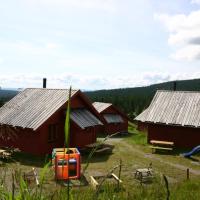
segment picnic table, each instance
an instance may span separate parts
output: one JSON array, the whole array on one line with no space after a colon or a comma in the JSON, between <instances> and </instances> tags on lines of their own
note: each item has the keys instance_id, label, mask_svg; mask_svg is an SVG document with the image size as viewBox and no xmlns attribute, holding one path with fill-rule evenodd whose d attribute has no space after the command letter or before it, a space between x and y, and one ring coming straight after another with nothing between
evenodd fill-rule
<instances>
[{"instance_id":1,"label":"picnic table","mask_svg":"<svg viewBox=\"0 0 200 200\"><path fill-rule=\"evenodd\" d=\"M150 146L152 150L152 152L158 150L167 150L172 151L174 147L174 142L168 141L151 140L150 139L150 144L151 142L152 146Z\"/></svg>"},{"instance_id":2,"label":"picnic table","mask_svg":"<svg viewBox=\"0 0 200 200\"><path fill-rule=\"evenodd\" d=\"M6 159L10 157L11 155L11 153L6 150L2 149L0 149L0 158L1 158L5 159L6 157Z\"/></svg>"},{"instance_id":3,"label":"picnic table","mask_svg":"<svg viewBox=\"0 0 200 200\"><path fill-rule=\"evenodd\" d=\"M153 172L151 168L142 168L140 169L136 169L135 176L136 179L140 180L141 183L146 182L152 180L153 176L153 175L152 171Z\"/></svg>"}]
</instances>

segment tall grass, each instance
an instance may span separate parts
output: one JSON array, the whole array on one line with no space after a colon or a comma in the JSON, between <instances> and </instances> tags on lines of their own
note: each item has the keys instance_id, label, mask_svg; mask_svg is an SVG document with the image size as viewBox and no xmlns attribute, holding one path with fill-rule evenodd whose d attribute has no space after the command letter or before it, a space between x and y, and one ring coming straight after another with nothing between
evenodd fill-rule
<instances>
[{"instance_id":1,"label":"tall grass","mask_svg":"<svg viewBox=\"0 0 200 200\"><path fill-rule=\"evenodd\" d=\"M152 200L161 200L166 199L167 193L164 180L160 177L156 177L152 184L146 185L141 185L136 182L132 188L124 183L124 187L120 190L116 190L116 186L112 184L108 183L104 184L101 191L98 196L95 196L95 191L90 187L80 187L71 189L71 194L75 200L133 200L145 200L143 199ZM46 188L46 182L44 177L40 177L40 180L44 179L43 180L38 187L30 185L24 181L22 175L19 182L14 179L14 193L12 188L7 187L6 181L4 179L5 177L1 176L0 197L1 200L55 200L66 200L67 195L67 191L65 187L60 187L60 185L55 186L55 188ZM170 200L196 200L200 199L200 180L191 180L180 183L169 184L170 194ZM48 169L46 172L48 173Z\"/></svg>"},{"instance_id":2,"label":"tall grass","mask_svg":"<svg viewBox=\"0 0 200 200\"><path fill-rule=\"evenodd\" d=\"M152 184L144 185L146 184L141 185L140 183L133 180L134 184L131 186L124 181L123 186L119 191L117 186L109 183L105 183L103 184L100 192L96 196L96 192L90 186L73 188L70 191L70 199L79 200L143 200L162 200L166 200L167 192L165 184L162 178L156 176ZM48 183L49 178L48 176L50 168L45 168L45 173L42 173L39 179L42 180L39 186L33 185L29 185L23 178L22 174L15 178L10 184L6 183L6 178L2 175L0 178L1 185L0 186L0 199L3 200L61 200L66 200L67 198L68 192L65 187L58 185L52 185ZM194 180L184 181L180 183L174 183L169 184L170 196L170 200L200 200L200 180Z\"/></svg>"}]
</instances>

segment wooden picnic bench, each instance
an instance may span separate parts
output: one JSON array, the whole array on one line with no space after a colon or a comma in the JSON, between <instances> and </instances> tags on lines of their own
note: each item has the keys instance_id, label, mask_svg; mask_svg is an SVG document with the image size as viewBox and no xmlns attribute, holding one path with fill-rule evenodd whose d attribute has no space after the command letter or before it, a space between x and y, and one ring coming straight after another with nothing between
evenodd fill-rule
<instances>
[{"instance_id":1,"label":"wooden picnic bench","mask_svg":"<svg viewBox=\"0 0 200 200\"><path fill-rule=\"evenodd\" d=\"M1 149L0 150L0 158L7 159L11 156L11 153L6 151L7 150Z\"/></svg>"},{"instance_id":2,"label":"wooden picnic bench","mask_svg":"<svg viewBox=\"0 0 200 200\"><path fill-rule=\"evenodd\" d=\"M150 141L151 144L150 148L152 149L152 153L156 151L157 150L163 150L172 151L174 147L174 142L168 141L151 140Z\"/></svg>"},{"instance_id":3,"label":"wooden picnic bench","mask_svg":"<svg viewBox=\"0 0 200 200\"><path fill-rule=\"evenodd\" d=\"M137 179L142 183L150 181L152 181L153 177L153 172L151 168L142 168L140 169L136 169L135 176L136 180Z\"/></svg>"}]
</instances>

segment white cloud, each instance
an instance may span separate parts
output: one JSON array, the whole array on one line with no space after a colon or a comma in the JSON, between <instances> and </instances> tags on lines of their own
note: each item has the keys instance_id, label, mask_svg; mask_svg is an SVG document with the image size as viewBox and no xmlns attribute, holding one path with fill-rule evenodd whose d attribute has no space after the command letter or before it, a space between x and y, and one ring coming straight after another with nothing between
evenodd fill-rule
<instances>
[{"instance_id":1,"label":"white cloud","mask_svg":"<svg viewBox=\"0 0 200 200\"><path fill-rule=\"evenodd\" d=\"M196 11L194 11L187 15L181 14L172 16L164 14L157 14L155 15L155 19L160 20L165 26L169 32L169 35L168 44L177 48L176 52L171 56L174 58L180 60L186 60L188 61L199 60L200 58L200 10Z\"/></svg>"},{"instance_id":2,"label":"white cloud","mask_svg":"<svg viewBox=\"0 0 200 200\"><path fill-rule=\"evenodd\" d=\"M200 4L200 0L191 0L191 3L196 4Z\"/></svg>"},{"instance_id":3,"label":"white cloud","mask_svg":"<svg viewBox=\"0 0 200 200\"><path fill-rule=\"evenodd\" d=\"M0 75L0 86L3 88L20 88L35 87L39 88L42 87L42 81L43 77L47 77L47 88L69 88L70 84L74 88L79 89L83 89L92 90L101 89L122 88L129 87L144 86L157 83L175 80L187 79L194 78L198 78L200 75L200 71L190 75L182 73L176 74L172 74L153 72L147 72L143 74L139 75L129 76L118 76L113 79L109 77L97 76L89 76L78 74L66 74L50 76L44 76L37 74L25 75L27 74L7 75Z\"/></svg>"},{"instance_id":4,"label":"white cloud","mask_svg":"<svg viewBox=\"0 0 200 200\"><path fill-rule=\"evenodd\" d=\"M60 47L60 45L56 43L47 43L46 46L47 49L55 49Z\"/></svg>"},{"instance_id":5,"label":"white cloud","mask_svg":"<svg viewBox=\"0 0 200 200\"><path fill-rule=\"evenodd\" d=\"M4 59L0 57L0 64L2 64L4 60L2 60Z\"/></svg>"},{"instance_id":6,"label":"white cloud","mask_svg":"<svg viewBox=\"0 0 200 200\"><path fill-rule=\"evenodd\" d=\"M200 60L200 45L196 46L198 45L188 45L178 50L173 54L170 56L176 60L180 60L180 61L184 60L191 61L196 60Z\"/></svg>"},{"instance_id":7,"label":"white cloud","mask_svg":"<svg viewBox=\"0 0 200 200\"><path fill-rule=\"evenodd\" d=\"M58 7L66 7L64 8L76 7L86 9L92 9L103 10L109 12L115 12L116 10L116 1L114 0L55 0L30 0L25 2L29 4L32 6L36 6L40 5Z\"/></svg>"},{"instance_id":8,"label":"white cloud","mask_svg":"<svg viewBox=\"0 0 200 200\"><path fill-rule=\"evenodd\" d=\"M10 56L11 55L20 55L24 56L31 55L44 55L55 54L55 52L58 52L62 46L62 45L57 43L51 42L46 42L48 43L42 42L36 43L19 40L14 42L12 41L0 40L0 43L1 49L4 49L3 53L4 52L8 52ZM0 61L1 63L1 59Z\"/></svg>"}]
</instances>

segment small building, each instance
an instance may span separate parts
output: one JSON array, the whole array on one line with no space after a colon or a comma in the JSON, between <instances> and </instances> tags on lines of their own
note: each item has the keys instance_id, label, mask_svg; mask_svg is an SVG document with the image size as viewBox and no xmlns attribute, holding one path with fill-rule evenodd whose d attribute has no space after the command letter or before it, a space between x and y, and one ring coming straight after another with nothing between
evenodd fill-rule
<instances>
[{"instance_id":1,"label":"small building","mask_svg":"<svg viewBox=\"0 0 200 200\"><path fill-rule=\"evenodd\" d=\"M155 140L170 141L174 142L175 146L180 148L191 147L195 146L200 145L200 92L180 91L157 91L149 107L143 112L135 119L139 125L147 128L148 138L148 142L151 140Z\"/></svg>"},{"instance_id":2,"label":"small building","mask_svg":"<svg viewBox=\"0 0 200 200\"><path fill-rule=\"evenodd\" d=\"M101 116L102 117L101 120L104 124L104 126L102 130L102 132L106 134L121 133L128 132L128 119L127 115L110 103L94 102L93 105L98 112Z\"/></svg>"},{"instance_id":3,"label":"small building","mask_svg":"<svg viewBox=\"0 0 200 200\"><path fill-rule=\"evenodd\" d=\"M21 92L3 106L0 109L0 146L16 147L20 149L21 151L37 155L42 155L51 153L53 148L64 147L64 128L69 90L65 89L48 89L44 88L40 89L34 88L28 88ZM86 145L96 142L96 136L97 132L102 125L99 114L92 105L88 98L79 90L72 90L71 97L70 133L70 147L83 147ZM6 138L7 132L13 133L14 137Z\"/></svg>"}]
</instances>

